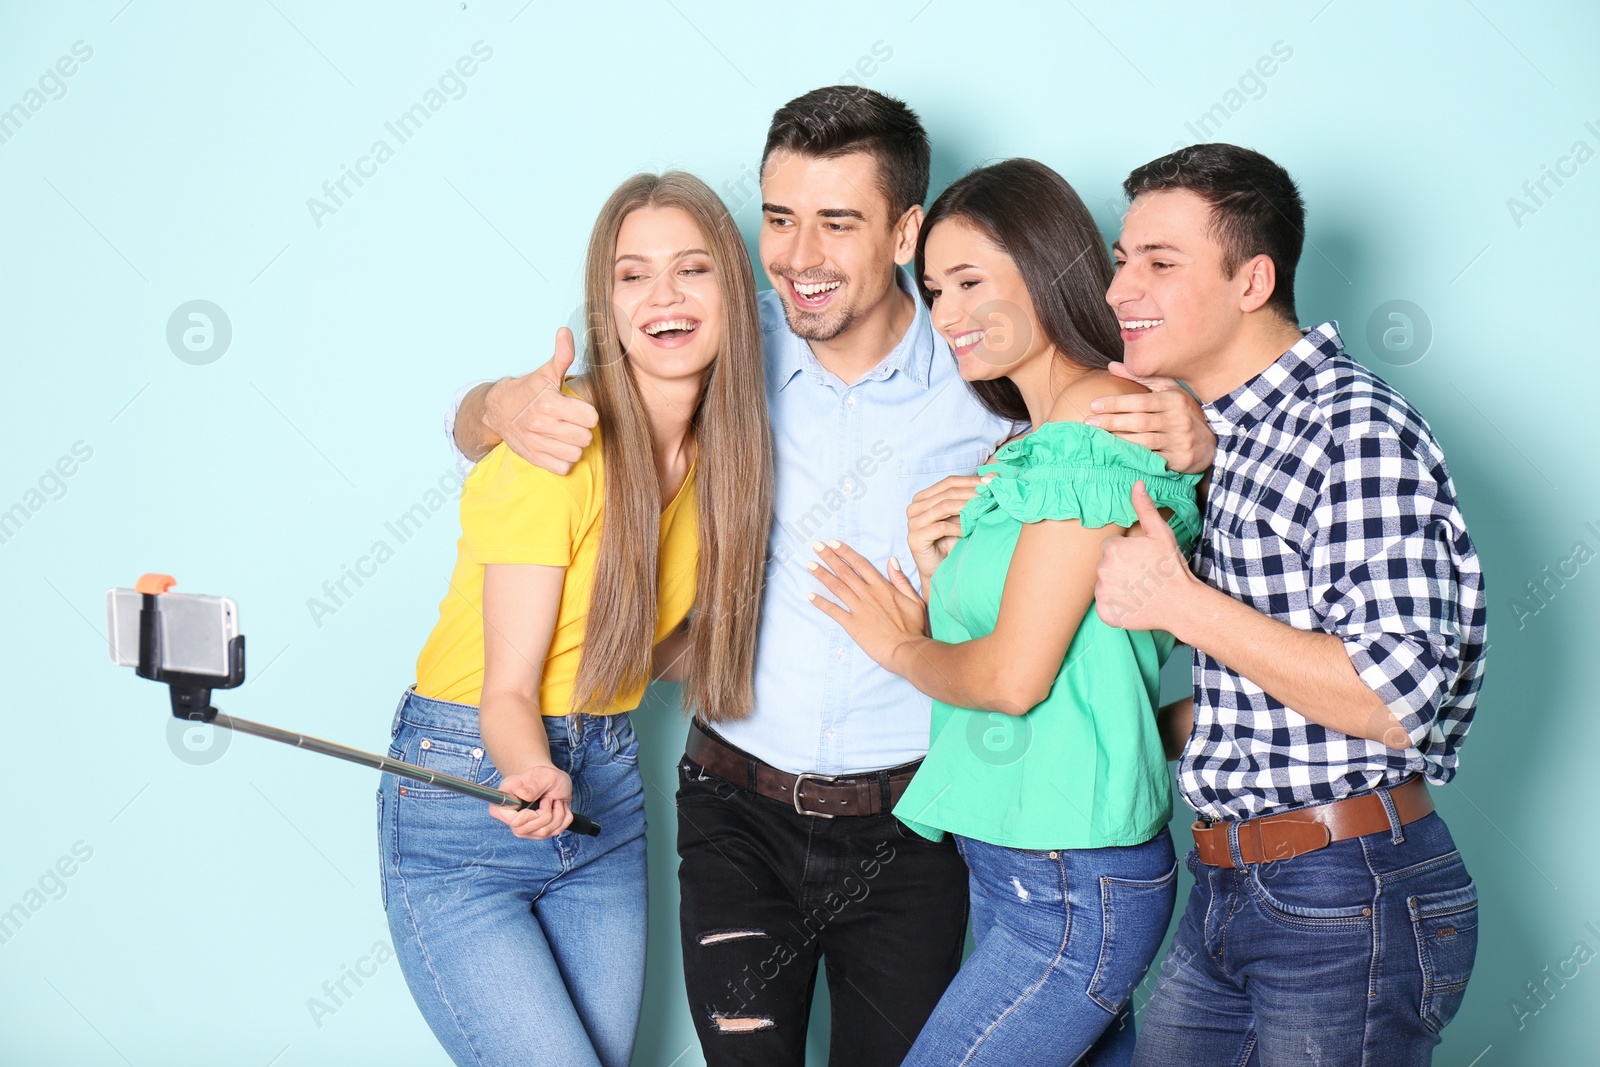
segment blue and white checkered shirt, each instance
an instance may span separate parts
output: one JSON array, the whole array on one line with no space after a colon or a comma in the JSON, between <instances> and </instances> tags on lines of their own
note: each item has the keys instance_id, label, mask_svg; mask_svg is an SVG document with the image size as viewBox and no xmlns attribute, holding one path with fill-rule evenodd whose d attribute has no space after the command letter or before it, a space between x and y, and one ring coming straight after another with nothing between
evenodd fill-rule
<instances>
[{"instance_id":1,"label":"blue and white checkered shirt","mask_svg":"<svg viewBox=\"0 0 1600 1067\"><path fill-rule=\"evenodd\" d=\"M1209 820L1234 819L1324 802L1400 781L1418 771L1437 784L1452 778L1484 675L1486 608L1482 570L1458 507L1445 460L1425 420L1391 386L1344 354L1335 323L1325 323L1309 332L1260 375L1204 408L1219 441L1206 510L1206 528L1194 556L1194 572L1208 584L1294 628L1339 636L1361 680L1379 694L1411 737L1404 751L1316 724L1263 691L1261 687L1199 650L1194 656L1195 728L1179 762L1179 786L1191 806Z\"/></svg>"}]
</instances>

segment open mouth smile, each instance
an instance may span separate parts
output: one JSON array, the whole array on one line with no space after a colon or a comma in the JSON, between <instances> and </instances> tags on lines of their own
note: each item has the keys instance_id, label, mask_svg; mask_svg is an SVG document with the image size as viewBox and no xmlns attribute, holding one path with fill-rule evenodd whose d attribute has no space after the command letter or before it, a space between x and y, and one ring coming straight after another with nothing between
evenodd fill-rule
<instances>
[{"instance_id":1,"label":"open mouth smile","mask_svg":"<svg viewBox=\"0 0 1600 1067\"><path fill-rule=\"evenodd\" d=\"M659 347L675 348L687 343L700 326L700 320L689 317L680 316L672 318L661 318L645 323L639 330Z\"/></svg>"},{"instance_id":2,"label":"open mouth smile","mask_svg":"<svg viewBox=\"0 0 1600 1067\"><path fill-rule=\"evenodd\" d=\"M807 310L818 310L828 305L833 298L834 294L843 284L841 280L837 280L815 283L803 283L787 278L795 303L800 307Z\"/></svg>"},{"instance_id":3,"label":"open mouth smile","mask_svg":"<svg viewBox=\"0 0 1600 1067\"><path fill-rule=\"evenodd\" d=\"M1165 320L1158 318L1153 319L1119 319L1119 325L1122 338L1125 342L1139 339L1148 335L1150 331L1163 325Z\"/></svg>"},{"instance_id":4,"label":"open mouth smile","mask_svg":"<svg viewBox=\"0 0 1600 1067\"><path fill-rule=\"evenodd\" d=\"M984 341L987 332L983 330L974 330L951 338L950 343L952 349L958 356L967 354Z\"/></svg>"}]
</instances>

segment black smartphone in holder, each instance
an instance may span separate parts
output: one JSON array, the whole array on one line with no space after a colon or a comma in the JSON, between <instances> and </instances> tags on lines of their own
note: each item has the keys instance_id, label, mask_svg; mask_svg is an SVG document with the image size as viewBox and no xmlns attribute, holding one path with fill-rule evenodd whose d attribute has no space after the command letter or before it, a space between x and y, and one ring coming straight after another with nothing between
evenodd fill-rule
<instances>
[{"instance_id":1,"label":"black smartphone in holder","mask_svg":"<svg viewBox=\"0 0 1600 1067\"><path fill-rule=\"evenodd\" d=\"M400 760L227 715L210 705L212 690L238 687L245 679L245 647L243 634L237 632L237 608L230 599L169 593L176 580L167 575L145 574L133 589L108 590L107 603L111 659L117 664L134 666L138 676L169 685L172 712L177 718L208 723L320 753L519 810L539 807L539 801L529 801L490 787ZM575 812L568 830L597 837L600 825ZM196 671L195 665L210 667L218 673ZM164 612L164 604L172 604L172 612ZM137 602L137 627L132 623Z\"/></svg>"}]
</instances>

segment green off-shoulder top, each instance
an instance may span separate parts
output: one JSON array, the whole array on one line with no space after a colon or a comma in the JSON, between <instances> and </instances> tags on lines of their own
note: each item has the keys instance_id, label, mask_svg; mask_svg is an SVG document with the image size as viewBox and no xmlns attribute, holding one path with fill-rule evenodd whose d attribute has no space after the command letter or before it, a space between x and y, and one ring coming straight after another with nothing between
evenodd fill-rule
<instances>
[{"instance_id":1,"label":"green off-shoulder top","mask_svg":"<svg viewBox=\"0 0 1600 1067\"><path fill-rule=\"evenodd\" d=\"M1126 631L1103 623L1091 604L1068 649L1047 699L1020 717L933 702L929 753L893 812L913 830L936 841L946 832L1024 850L1135 845L1151 839L1172 815L1170 782L1156 719L1160 669L1176 642L1164 631ZM1201 476L1173 473L1158 454L1080 422L1051 422L1002 446L979 472L996 474L961 511L962 535L932 577L929 609L932 637L951 644L991 634L997 622L1005 580L1024 523L1076 519L1088 528L1136 523L1131 487L1143 479L1156 506L1172 509L1169 523L1183 552L1190 552L1202 526L1194 492Z\"/></svg>"}]
</instances>

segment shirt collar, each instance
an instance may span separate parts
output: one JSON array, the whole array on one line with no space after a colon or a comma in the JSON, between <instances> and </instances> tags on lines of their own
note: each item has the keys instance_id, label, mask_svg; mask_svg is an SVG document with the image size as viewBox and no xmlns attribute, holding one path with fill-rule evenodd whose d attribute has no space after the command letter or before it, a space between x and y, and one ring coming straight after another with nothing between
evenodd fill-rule
<instances>
[{"instance_id":1,"label":"shirt collar","mask_svg":"<svg viewBox=\"0 0 1600 1067\"><path fill-rule=\"evenodd\" d=\"M1213 430L1218 436L1247 431L1263 418L1271 414L1329 359L1344 351L1336 321L1331 320L1304 332L1302 338L1258 375L1224 396L1204 405L1205 412Z\"/></svg>"},{"instance_id":2,"label":"shirt collar","mask_svg":"<svg viewBox=\"0 0 1600 1067\"><path fill-rule=\"evenodd\" d=\"M912 297L914 309L914 320L893 350L870 372L863 376L862 381L884 380L897 371L905 375L923 389L929 388L932 362L937 345L928 310L906 269L896 267L896 280L902 290ZM784 389L797 373L803 372L818 385L826 384L828 375L805 340L796 336L780 315L777 321L768 325L769 332L776 333L775 384L778 391Z\"/></svg>"}]
</instances>

